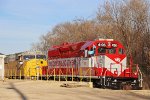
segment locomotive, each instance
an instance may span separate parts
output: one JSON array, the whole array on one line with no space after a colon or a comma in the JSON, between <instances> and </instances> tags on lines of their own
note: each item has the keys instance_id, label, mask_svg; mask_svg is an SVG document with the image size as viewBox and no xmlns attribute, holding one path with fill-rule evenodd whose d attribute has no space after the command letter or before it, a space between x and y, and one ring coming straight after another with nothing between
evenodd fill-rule
<instances>
[{"instance_id":1,"label":"locomotive","mask_svg":"<svg viewBox=\"0 0 150 100\"><path fill-rule=\"evenodd\" d=\"M39 51L24 51L26 52L22 52L13 54L6 55L5 60L4 58L5 68L5 77L8 78L34 78L38 76L38 77L42 76L42 68L43 66L47 66L46 56Z\"/></svg>"},{"instance_id":2,"label":"locomotive","mask_svg":"<svg viewBox=\"0 0 150 100\"><path fill-rule=\"evenodd\" d=\"M133 89L137 89L142 88L142 74L137 64L133 64L131 60L131 65L127 66L127 57L124 46L118 41L111 39L99 39L97 40L91 41L87 41L72 43L64 43L60 45L52 46L48 51L48 64L47 73L48 75L59 76L67 78L72 78L72 80L76 79L83 80L88 80L92 81L95 86L99 86L103 88L116 88L123 89L127 87L129 87ZM43 67L43 75L46 75L46 68Z\"/></svg>"}]
</instances>

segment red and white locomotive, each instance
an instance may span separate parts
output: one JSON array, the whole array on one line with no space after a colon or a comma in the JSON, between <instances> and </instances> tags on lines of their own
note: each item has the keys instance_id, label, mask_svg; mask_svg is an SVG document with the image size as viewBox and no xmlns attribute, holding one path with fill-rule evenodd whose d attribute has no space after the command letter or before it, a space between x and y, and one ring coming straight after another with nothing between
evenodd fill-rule
<instances>
[{"instance_id":1,"label":"red and white locomotive","mask_svg":"<svg viewBox=\"0 0 150 100\"><path fill-rule=\"evenodd\" d=\"M48 73L49 75L53 75L67 77L72 77L75 79L89 79L93 81L95 85L98 85L104 88L106 87L115 88L121 88L127 85L133 86L131 87L135 89L142 87L142 75L138 67L138 65L133 65L127 66L127 57L125 53L125 49L121 43L112 39L100 39L98 40L92 41L88 41L72 43L66 43L56 46L52 46L48 51Z\"/></svg>"}]
</instances>

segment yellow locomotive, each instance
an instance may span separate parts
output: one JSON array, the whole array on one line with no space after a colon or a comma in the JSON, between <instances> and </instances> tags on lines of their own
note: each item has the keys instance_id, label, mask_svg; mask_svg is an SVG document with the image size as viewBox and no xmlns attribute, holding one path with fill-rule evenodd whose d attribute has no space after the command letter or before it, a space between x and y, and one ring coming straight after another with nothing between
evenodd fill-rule
<instances>
[{"instance_id":1,"label":"yellow locomotive","mask_svg":"<svg viewBox=\"0 0 150 100\"><path fill-rule=\"evenodd\" d=\"M27 51L25 52L18 53L7 55L6 54L5 61L5 77L8 78L29 78L38 77L42 77L42 67L47 66L46 56L40 52L38 51Z\"/></svg>"}]
</instances>

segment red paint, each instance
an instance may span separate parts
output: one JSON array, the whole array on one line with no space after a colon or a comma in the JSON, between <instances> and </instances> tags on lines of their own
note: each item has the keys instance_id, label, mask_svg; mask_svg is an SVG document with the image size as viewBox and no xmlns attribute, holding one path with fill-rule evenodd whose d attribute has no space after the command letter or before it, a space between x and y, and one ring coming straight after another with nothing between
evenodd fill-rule
<instances>
[{"instance_id":1,"label":"red paint","mask_svg":"<svg viewBox=\"0 0 150 100\"><path fill-rule=\"evenodd\" d=\"M91 76L101 76L118 77L122 77L126 78L133 77L138 77L138 74L132 73L131 71L131 67L124 70L123 71L121 61L126 58L125 50L123 46L120 42L112 40L97 40L93 41L87 41L72 43L64 43L60 45L54 46L51 47L48 51L48 60L52 61L54 61L48 64L48 73L50 75L71 75L73 75L71 74L78 76L90 76L90 72L88 71L90 67L89 66L85 67L79 66L77 67L74 60L70 61L70 63L67 62L67 60L63 62L59 61L57 61L57 59L59 60L65 58L76 58L74 57L83 58L85 55L85 51L83 50L88 50L88 51L92 49L94 50L94 47L96 47L94 56L98 56L105 55L112 60L111 62L110 61L110 66L111 67L111 63L113 61L115 64L121 64L120 71L121 69L121 73L119 76L119 72L116 70L113 72L111 72L111 68L108 69L105 67L109 67L108 66L98 67L99 68L93 67L91 69ZM98 52L98 48L103 48L104 45L106 49L107 49L105 53L100 53ZM107 51L112 48L115 48L116 50L117 51L113 54L111 54ZM47 67L45 67L42 72L44 76L47 72L46 69ZM119 49L122 48L124 52L123 54L119 54ZM87 57L90 57L94 55L92 55L87 55ZM113 47L116 46L118 47ZM54 72L55 70L55 74Z\"/></svg>"}]
</instances>

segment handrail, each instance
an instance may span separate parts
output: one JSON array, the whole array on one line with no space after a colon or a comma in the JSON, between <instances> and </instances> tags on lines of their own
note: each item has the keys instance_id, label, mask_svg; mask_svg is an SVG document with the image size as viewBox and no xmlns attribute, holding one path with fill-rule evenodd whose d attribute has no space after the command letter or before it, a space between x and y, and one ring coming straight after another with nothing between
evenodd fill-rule
<instances>
[{"instance_id":1,"label":"handrail","mask_svg":"<svg viewBox=\"0 0 150 100\"><path fill-rule=\"evenodd\" d=\"M107 68L104 73L104 76L106 76Z\"/></svg>"},{"instance_id":2,"label":"handrail","mask_svg":"<svg viewBox=\"0 0 150 100\"><path fill-rule=\"evenodd\" d=\"M139 64L131 64L136 66L136 71L139 76L138 79L140 82L140 87L144 86L143 85L142 83L143 79L142 76L143 78L142 73L138 65ZM132 66L132 68L133 68L133 67ZM131 70L132 70L132 69L131 68ZM131 74L132 76L132 73Z\"/></svg>"},{"instance_id":3,"label":"handrail","mask_svg":"<svg viewBox=\"0 0 150 100\"><path fill-rule=\"evenodd\" d=\"M139 80L140 82L140 87L144 86L143 85L142 82L143 80L142 76L143 78L141 70L139 68L138 63L137 66L136 66L138 71L139 71L140 76L141 76Z\"/></svg>"},{"instance_id":4,"label":"handrail","mask_svg":"<svg viewBox=\"0 0 150 100\"><path fill-rule=\"evenodd\" d=\"M104 79L104 86L106 86L105 81L106 76L105 78L107 70L107 68L104 73L104 77L103 75Z\"/></svg>"}]
</instances>

